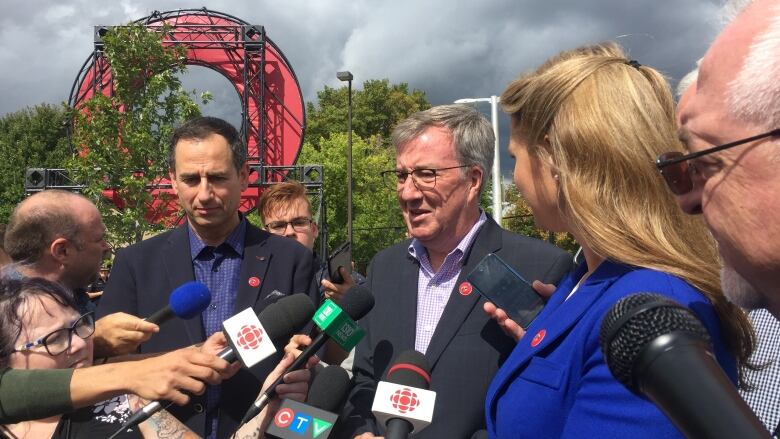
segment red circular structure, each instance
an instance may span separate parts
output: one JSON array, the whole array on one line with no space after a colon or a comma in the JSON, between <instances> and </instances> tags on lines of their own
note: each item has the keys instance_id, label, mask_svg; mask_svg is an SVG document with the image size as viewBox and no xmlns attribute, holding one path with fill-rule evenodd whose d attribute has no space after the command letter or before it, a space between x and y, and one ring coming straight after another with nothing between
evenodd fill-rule
<instances>
[{"instance_id":1,"label":"red circular structure","mask_svg":"<svg viewBox=\"0 0 780 439\"><path fill-rule=\"evenodd\" d=\"M183 45L187 50L187 64L205 66L225 76L232 84L241 99L243 119L241 131L247 144L250 169L250 186L242 195L240 209L247 212L255 207L263 177L263 168L267 166L291 166L296 161L302 145L304 130L305 108L301 91L295 74L283 53L266 35L263 26L250 24L233 16L203 8L154 13L137 21L153 29L160 28L164 23L173 26L165 45ZM102 52L102 37L109 26L95 26L95 50L84 64L72 87L69 102L72 107L76 108L96 93L111 94L112 78L110 67ZM171 193L170 182L164 179L152 189L156 202L148 212L159 212L147 218L152 221L164 220L179 210L175 197L164 197L160 193ZM121 200L117 200L109 189L106 194L121 206Z\"/></svg>"}]
</instances>

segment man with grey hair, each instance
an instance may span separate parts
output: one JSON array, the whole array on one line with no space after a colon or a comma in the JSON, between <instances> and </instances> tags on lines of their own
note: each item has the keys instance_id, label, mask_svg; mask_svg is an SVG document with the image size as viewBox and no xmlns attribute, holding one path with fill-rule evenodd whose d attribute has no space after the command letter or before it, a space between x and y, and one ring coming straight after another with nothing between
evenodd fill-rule
<instances>
[{"instance_id":1,"label":"man with grey hair","mask_svg":"<svg viewBox=\"0 0 780 439\"><path fill-rule=\"evenodd\" d=\"M368 272L368 284L376 299L375 307L360 323L367 333L357 348L354 368L355 384L337 427L338 437L369 436L384 434L384 425L378 425L370 412L377 382L383 378L392 360L404 351L415 350L424 354L431 366L430 383L437 396L432 425L416 434L416 438L469 438L475 431L485 428L483 409L485 393L492 377L516 344L482 310L482 299L464 278L489 253L496 253L527 279L555 283L571 268L571 256L549 244L502 230L479 206L480 195L490 177L494 139L491 125L473 108L463 105L444 105L414 114L394 128L392 137L396 150L396 168L382 173L389 190L395 190L407 228L412 238L383 250L374 257Z\"/></svg>"}]
</instances>

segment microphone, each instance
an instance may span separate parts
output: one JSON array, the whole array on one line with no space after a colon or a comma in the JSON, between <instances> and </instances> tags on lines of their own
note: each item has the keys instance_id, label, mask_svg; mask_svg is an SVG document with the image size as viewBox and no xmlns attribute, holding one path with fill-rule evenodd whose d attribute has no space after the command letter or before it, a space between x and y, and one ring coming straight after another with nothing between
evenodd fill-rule
<instances>
[{"instance_id":1,"label":"microphone","mask_svg":"<svg viewBox=\"0 0 780 439\"><path fill-rule=\"evenodd\" d=\"M285 297L269 305L256 316L268 339L285 343L294 332L305 326L314 311L314 305L309 297L304 294L295 294ZM124 431L141 423L163 408L160 402L154 401L149 403L128 418L123 425L120 431ZM219 357L229 362L239 359L241 350L253 350L249 344L236 348L231 338L231 334L226 331L226 336L231 345L219 353ZM248 365L243 363L248 368L276 352L275 348L271 353L264 351L265 357L259 359L251 358L254 362ZM244 314L248 311L252 312L251 307L238 314Z\"/></svg>"},{"instance_id":2,"label":"microphone","mask_svg":"<svg viewBox=\"0 0 780 439\"><path fill-rule=\"evenodd\" d=\"M602 322L599 340L607 364L614 377L633 392L643 394L659 407L680 431L688 438L769 438L768 433L737 392L735 387L720 367L712 352L709 334L701 322L691 310L662 295L649 293L637 293L621 299L607 313Z\"/></svg>"},{"instance_id":3,"label":"microphone","mask_svg":"<svg viewBox=\"0 0 780 439\"><path fill-rule=\"evenodd\" d=\"M335 365L326 367L316 375L308 393L306 404L287 399L283 400L273 419L265 431L266 436L275 439L299 439L303 437L311 437L319 439L327 439L338 417L338 413L346 398L351 386L349 376L343 368Z\"/></svg>"},{"instance_id":4,"label":"microphone","mask_svg":"<svg viewBox=\"0 0 780 439\"><path fill-rule=\"evenodd\" d=\"M222 323L230 346L217 355L229 362L241 360L244 367L250 368L276 352L275 343L285 344L291 335L305 326L309 319L314 313L315 307L310 297L304 294L294 294L285 297L267 306L260 314L256 315L250 307ZM260 328L249 328L252 321L258 321ZM267 334L267 337L259 336L257 330L261 333ZM255 329L251 333L248 329Z\"/></svg>"},{"instance_id":5,"label":"microphone","mask_svg":"<svg viewBox=\"0 0 780 439\"><path fill-rule=\"evenodd\" d=\"M192 281L184 284L175 289L171 294L169 298L169 304L154 313L145 319L146 321L160 325L174 317L178 317L184 319L190 319L198 315L207 308L211 301L211 295L209 289L205 284L196 281Z\"/></svg>"},{"instance_id":6,"label":"microphone","mask_svg":"<svg viewBox=\"0 0 780 439\"><path fill-rule=\"evenodd\" d=\"M397 439L408 438L412 432L418 432L428 426L431 422L435 405L436 393L427 389L430 385L430 367L424 355L414 350L410 350L401 353L387 372L385 380L378 383L372 407L372 411L376 419L386 426L385 439Z\"/></svg>"},{"instance_id":7,"label":"microphone","mask_svg":"<svg viewBox=\"0 0 780 439\"><path fill-rule=\"evenodd\" d=\"M361 286L356 285L349 288L341 302L341 307L327 299L315 313L312 319L322 330L311 343L296 359L281 376L270 385L250 407L240 423L243 424L258 414L274 394L276 386L281 383L285 374L300 368L331 338L346 350L351 350L364 335L364 331L355 322L367 314L374 307L374 298L369 290Z\"/></svg>"}]
</instances>

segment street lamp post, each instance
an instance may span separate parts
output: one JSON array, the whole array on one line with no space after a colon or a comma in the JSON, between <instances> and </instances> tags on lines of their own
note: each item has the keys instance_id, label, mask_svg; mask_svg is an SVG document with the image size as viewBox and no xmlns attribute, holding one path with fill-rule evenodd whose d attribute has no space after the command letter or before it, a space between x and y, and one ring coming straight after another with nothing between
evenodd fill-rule
<instances>
[{"instance_id":1,"label":"street lamp post","mask_svg":"<svg viewBox=\"0 0 780 439\"><path fill-rule=\"evenodd\" d=\"M352 84L353 76L351 72L347 71L337 72L337 78L341 81L346 81L348 84L348 135L347 158L347 228L348 240L350 248L350 261L351 259L351 248L353 244L353 227L352 212L353 208L352 195Z\"/></svg>"},{"instance_id":2,"label":"street lamp post","mask_svg":"<svg viewBox=\"0 0 780 439\"><path fill-rule=\"evenodd\" d=\"M498 104L500 101L500 97L493 95L489 98L473 98L459 99L453 102L460 104L483 102L490 102L491 106L491 119L495 138L494 147L494 156L492 174L493 189L492 194L492 203L494 219L501 225L503 217L502 208L502 191L500 167L500 152L499 141L498 118Z\"/></svg>"}]
</instances>

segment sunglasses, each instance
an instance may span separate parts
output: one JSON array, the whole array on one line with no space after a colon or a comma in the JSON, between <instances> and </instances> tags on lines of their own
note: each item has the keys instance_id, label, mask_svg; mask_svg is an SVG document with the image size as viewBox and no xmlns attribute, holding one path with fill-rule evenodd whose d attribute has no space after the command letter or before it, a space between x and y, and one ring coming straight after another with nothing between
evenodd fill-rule
<instances>
[{"instance_id":1,"label":"sunglasses","mask_svg":"<svg viewBox=\"0 0 780 439\"><path fill-rule=\"evenodd\" d=\"M676 195L683 195L689 193L694 187L693 174L697 171L695 165L689 163L690 160L720 151L768 137L780 135L780 129L775 129L770 131L757 135L721 145L697 152L684 155L682 152L674 151L661 154L656 158L656 165L671 191Z\"/></svg>"}]
</instances>

